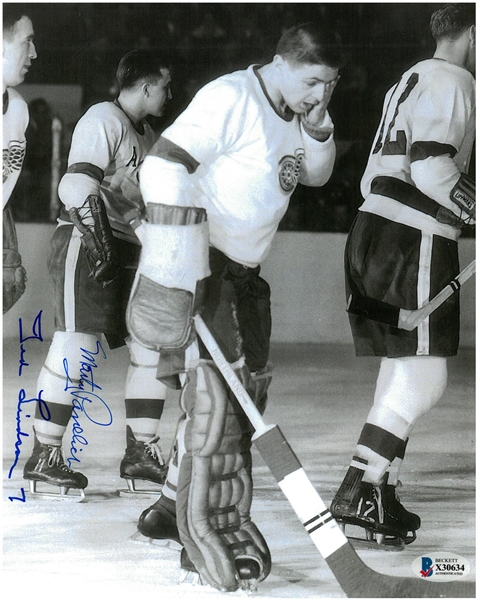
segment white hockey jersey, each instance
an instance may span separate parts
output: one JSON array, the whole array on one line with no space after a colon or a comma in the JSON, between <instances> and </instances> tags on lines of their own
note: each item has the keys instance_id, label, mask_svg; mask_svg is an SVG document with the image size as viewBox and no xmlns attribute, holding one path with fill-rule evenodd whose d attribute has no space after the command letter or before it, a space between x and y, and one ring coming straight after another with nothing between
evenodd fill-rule
<instances>
[{"instance_id":1,"label":"white hockey jersey","mask_svg":"<svg viewBox=\"0 0 480 600\"><path fill-rule=\"evenodd\" d=\"M68 161L68 169L59 186L59 197L68 210L73 206L81 206L89 194L100 194L105 203L109 220L115 235L136 243L138 240L129 224L133 214L143 212L144 206L139 187L138 174L139 168L158 136L146 121L141 122L141 131L137 131L130 119L119 106L112 102L102 102L91 107L79 121L74 130Z\"/></svg>"},{"instance_id":2,"label":"white hockey jersey","mask_svg":"<svg viewBox=\"0 0 480 600\"><path fill-rule=\"evenodd\" d=\"M3 114L3 208L7 204L19 177L25 156L26 148L26 143L25 132L27 128L29 120L28 108L27 104L20 94L14 88L7 88L6 92L7 96L6 104L7 108L5 114Z\"/></svg>"},{"instance_id":3,"label":"white hockey jersey","mask_svg":"<svg viewBox=\"0 0 480 600\"><path fill-rule=\"evenodd\" d=\"M467 172L475 136L475 80L467 70L442 60L433 58L418 63L404 73L400 80L386 95L381 122L375 137L366 169L361 182L361 190L365 201L359 209L436 234L457 238L460 231L437 222L433 217L422 213L386 195L372 193L372 181L380 176L392 177L412 185L434 201L460 215L460 210L450 199L450 193L462 173Z\"/></svg>"},{"instance_id":4,"label":"white hockey jersey","mask_svg":"<svg viewBox=\"0 0 480 600\"><path fill-rule=\"evenodd\" d=\"M332 134L325 142L318 142L303 131L298 115L291 113L288 119L278 113L264 90L255 68L251 66L246 70L223 76L208 84L198 92L188 107L162 135L162 139L155 145L150 154L177 162L177 170L173 175L166 161L158 161L153 169L160 169L158 177L162 184L162 190L154 200L144 196L145 201L187 204L205 208L207 212L211 244L236 262L253 268L261 263L267 255L277 228L287 209L290 197L298 182L313 186L325 185L331 175L335 158L335 145ZM161 147L165 139L179 149L175 158L162 152ZM187 164L190 174L184 169L178 174L178 162ZM324 124L334 127L327 112ZM182 150L187 159L182 161Z\"/></svg>"}]
</instances>

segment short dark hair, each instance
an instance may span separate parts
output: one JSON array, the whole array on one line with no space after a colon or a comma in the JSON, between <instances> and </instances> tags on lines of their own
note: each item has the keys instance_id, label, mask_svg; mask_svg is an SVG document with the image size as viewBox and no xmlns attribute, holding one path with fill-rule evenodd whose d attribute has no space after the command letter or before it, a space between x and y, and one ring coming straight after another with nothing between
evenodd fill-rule
<instances>
[{"instance_id":1,"label":"short dark hair","mask_svg":"<svg viewBox=\"0 0 480 600\"><path fill-rule=\"evenodd\" d=\"M430 21L430 27L432 35L435 40L439 40L443 38L457 39L461 35L475 23L475 3L453 3L446 4L432 14Z\"/></svg>"},{"instance_id":2,"label":"short dark hair","mask_svg":"<svg viewBox=\"0 0 480 600\"><path fill-rule=\"evenodd\" d=\"M133 88L140 81L146 81L150 83L157 82L162 76L161 69L169 69L169 61L155 52L147 50L134 50L129 52L121 58L116 73L116 77L120 90Z\"/></svg>"},{"instance_id":3,"label":"short dark hair","mask_svg":"<svg viewBox=\"0 0 480 600\"><path fill-rule=\"evenodd\" d=\"M299 63L310 64L324 64L333 68L341 68L344 64L344 58L342 45L339 34L332 28L329 28L312 23L302 23L290 28L283 33L277 45L276 53L285 59Z\"/></svg>"},{"instance_id":4,"label":"short dark hair","mask_svg":"<svg viewBox=\"0 0 480 600\"><path fill-rule=\"evenodd\" d=\"M11 35L17 22L24 16L31 18L28 6L24 4L10 3L3 3L3 35Z\"/></svg>"}]
</instances>

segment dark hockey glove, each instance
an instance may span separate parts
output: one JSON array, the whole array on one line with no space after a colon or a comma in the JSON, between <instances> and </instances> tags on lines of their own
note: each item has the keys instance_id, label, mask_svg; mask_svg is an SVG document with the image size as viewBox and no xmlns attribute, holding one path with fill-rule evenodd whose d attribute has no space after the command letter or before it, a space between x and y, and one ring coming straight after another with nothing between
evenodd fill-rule
<instances>
[{"instance_id":1,"label":"dark hockey glove","mask_svg":"<svg viewBox=\"0 0 480 600\"><path fill-rule=\"evenodd\" d=\"M105 286L112 282L118 275L119 266L113 235L103 200L99 196L89 195L80 210L73 206L69 211L72 221L82 234L81 240L90 270L90 276Z\"/></svg>"},{"instance_id":2,"label":"dark hockey glove","mask_svg":"<svg viewBox=\"0 0 480 600\"><path fill-rule=\"evenodd\" d=\"M450 198L462 211L460 217L445 207L441 207L437 215L437 220L444 223L451 225L458 228L475 225L476 213L475 187L475 182L466 175L462 174L450 194Z\"/></svg>"},{"instance_id":3,"label":"dark hockey glove","mask_svg":"<svg viewBox=\"0 0 480 600\"><path fill-rule=\"evenodd\" d=\"M3 212L3 313L5 313L15 304L25 291L27 278L26 277L26 272L22 264L21 256L18 252L18 244L15 226L10 208L7 206Z\"/></svg>"},{"instance_id":4,"label":"dark hockey glove","mask_svg":"<svg viewBox=\"0 0 480 600\"><path fill-rule=\"evenodd\" d=\"M8 249L3 249L3 313L6 313L19 299L23 294L26 288L26 272L21 262L21 257L19 253L14 250Z\"/></svg>"}]
</instances>

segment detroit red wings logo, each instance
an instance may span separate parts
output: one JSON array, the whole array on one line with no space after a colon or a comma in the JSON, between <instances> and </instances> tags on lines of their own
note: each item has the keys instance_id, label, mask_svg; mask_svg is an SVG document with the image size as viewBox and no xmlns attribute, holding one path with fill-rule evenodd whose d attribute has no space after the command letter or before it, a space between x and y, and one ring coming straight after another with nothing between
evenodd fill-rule
<instances>
[{"instance_id":1,"label":"detroit red wings logo","mask_svg":"<svg viewBox=\"0 0 480 600\"><path fill-rule=\"evenodd\" d=\"M8 148L3 148L3 182L5 182L9 176L11 174L15 171L19 171L22 166L26 151L25 142L21 142L13 139L9 144Z\"/></svg>"},{"instance_id":2,"label":"detroit red wings logo","mask_svg":"<svg viewBox=\"0 0 480 600\"><path fill-rule=\"evenodd\" d=\"M282 190L286 192L293 192L298 182L301 164L304 157L304 149L297 149L295 152L295 156L288 155L282 158L279 163L280 167L279 174L279 180Z\"/></svg>"}]
</instances>

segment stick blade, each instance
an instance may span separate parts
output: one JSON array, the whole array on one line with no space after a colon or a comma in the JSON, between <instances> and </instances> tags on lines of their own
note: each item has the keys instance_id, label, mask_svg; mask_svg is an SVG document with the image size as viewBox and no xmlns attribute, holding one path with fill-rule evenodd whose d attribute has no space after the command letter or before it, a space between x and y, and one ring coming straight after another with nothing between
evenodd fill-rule
<instances>
[{"instance_id":1,"label":"stick blade","mask_svg":"<svg viewBox=\"0 0 480 600\"><path fill-rule=\"evenodd\" d=\"M376 572L365 564L356 553L351 544L347 543L325 559L327 563L348 598L475 598L475 583L471 581L459 581L444 583L426 581L419 579L392 576Z\"/></svg>"}]
</instances>

